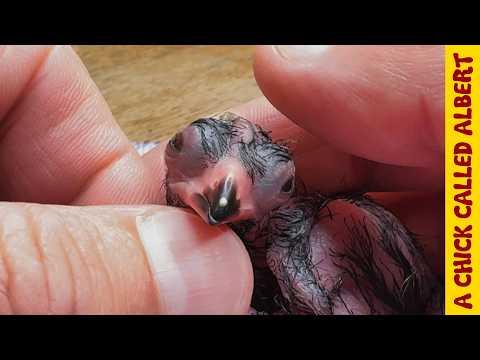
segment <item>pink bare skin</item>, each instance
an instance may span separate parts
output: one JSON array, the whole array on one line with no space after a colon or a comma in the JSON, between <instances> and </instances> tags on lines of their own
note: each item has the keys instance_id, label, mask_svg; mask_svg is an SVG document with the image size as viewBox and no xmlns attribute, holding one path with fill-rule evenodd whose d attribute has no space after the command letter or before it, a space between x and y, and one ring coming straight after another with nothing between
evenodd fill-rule
<instances>
[{"instance_id":1,"label":"pink bare skin","mask_svg":"<svg viewBox=\"0 0 480 360\"><path fill-rule=\"evenodd\" d=\"M210 227L192 212L147 204L163 204L165 196L162 185L165 174L163 144L143 157L138 156L116 123L104 100L82 64L70 47L8 47L0 47L0 178L0 274L0 313L248 313L254 281L249 257L239 239L225 226ZM437 271L441 274L443 165L443 51L441 47L360 47L334 47L322 52L280 53L272 47L258 47L254 64L257 81L273 107L263 98L236 108L234 112L273 132L273 137L293 140L297 173L311 186L324 193L357 190L381 192L376 198L403 221L413 231L420 234L429 258ZM377 141L363 141L374 132Z\"/></svg>"}]
</instances>

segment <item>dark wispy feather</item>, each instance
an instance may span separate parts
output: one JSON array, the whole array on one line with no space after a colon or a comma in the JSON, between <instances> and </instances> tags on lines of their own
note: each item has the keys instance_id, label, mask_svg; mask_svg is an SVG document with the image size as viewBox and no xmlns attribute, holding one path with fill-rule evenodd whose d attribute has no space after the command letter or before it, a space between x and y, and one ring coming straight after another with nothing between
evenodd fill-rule
<instances>
[{"instance_id":1,"label":"dark wispy feather","mask_svg":"<svg viewBox=\"0 0 480 360\"><path fill-rule=\"evenodd\" d=\"M242 125L240 125L230 121L223 121L212 118L203 118L195 121L190 125L198 129L201 137L201 145L205 154L209 157L210 161L216 162L220 159L229 151L232 138L238 135L238 131Z\"/></svg>"},{"instance_id":2,"label":"dark wispy feather","mask_svg":"<svg viewBox=\"0 0 480 360\"><path fill-rule=\"evenodd\" d=\"M311 229L315 223L317 213L325 204L325 198L320 196L297 198L288 205L280 208L273 212L269 218L262 223L260 232L257 236L264 237L270 252L270 268L276 269L275 275L283 291L283 295L287 300L284 305L288 312L318 314L331 314L333 310L333 298L337 293L336 287L330 291L317 281L315 274L315 265L312 260L312 251L309 238ZM299 291L296 283L301 283L303 290Z\"/></svg>"},{"instance_id":3,"label":"dark wispy feather","mask_svg":"<svg viewBox=\"0 0 480 360\"><path fill-rule=\"evenodd\" d=\"M256 125L253 137L249 142L244 142L241 138L239 141L239 153L241 161L253 183L259 177L264 177L269 165L283 162L288 162L292 160L292 157L289 148L280 141L274 142L269 133L265 131L260 127Z\"/></svg>"},{"instance_id":4,"label":"dark wispy feather","mask_svg":"<svg viewBox=\"0 0 480 360\"><path fill-rule=\"evenodd\" d=\"M372 313L378 312L374 305L374 299L380 300L383 304L390 308L392 312L400 314L417 314L424 313L431 304L437 291L437 284L426 264L423 251L416 241L414 235L407 230L391 213L365 196L354 195L340 199L356 205L368 214L358 221L352 218L345 219L345 226L350 236L344 242L345 248L341 251L331 251L331 255L335 260L335 265L349 275L355 283L360 294L369 306ZM382 256L375 252L374 248L384 253L393 264L386 264L382 260ZM391 271L394 264L395 271Z\"/></svg>"}]
</instances>

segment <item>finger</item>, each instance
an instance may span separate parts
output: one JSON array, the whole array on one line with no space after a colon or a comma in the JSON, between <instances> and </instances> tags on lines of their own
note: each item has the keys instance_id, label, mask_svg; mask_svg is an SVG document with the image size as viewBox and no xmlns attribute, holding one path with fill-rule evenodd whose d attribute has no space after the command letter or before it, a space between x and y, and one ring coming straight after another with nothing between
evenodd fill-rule
<instances>
[{"instance_id":1,"label":"finger","mask_svg":"<svg viewBox=\"0 0 480 360\"><path fill-rule=\"evenodd\" d=\"M252 271L248 255L239 239L226 227L211 227L204 224L201 219L184 210L160 206L126 207L115 206L91 207L75 207L0 203L0 313L35 314L126 314L133 313L186 314L247 313L252 290Z\"/></svg>"},{"instance_id":2,"label":"finger","mask_svg":"<svg viewBox=\"0 0 480 360\"><path fill-rule=\"evenodd\" d=\"M275 107L289 118L331 146L344 152L367 159L388 164L407 166L438 167L443 163L443 103L444 99L443 58L443 48L439 46L292 46L268 47L258 47L255 58L255 75L258 83L265 95Z\"/></svg>"},{"instance_id":3,"label":"finger","mask_svg":"<svg viewBox=\"0 0 480 360\"><path fill-rule=\"evenodd\" d=\"M72 49L68 46L45 47L6 46L0 51L0 84L9 84L0 86L0 176L2 180L0 187L0 199L46 203L131 203L160 202L163 197L155 177L160 175L146 165L136 153L114 120L108 106L83 65Z\"/></svg>"},{"instance_id":4,"label":"finger","mask_svg":"<svg viewBox=\"0 0 480 360\"><path fill-rule=\"evenodd\" d=\"M291 121L277 110L264 98L259 98L231 109L231 111L271 131L275 139L287 140L292 148L297 173L304 182L313 190L317 190L324 194L343 192L360 191L424 191L439 190L443 188L443 181L439 181L438 170L426 167L415 167L391 165L381 163L362 158L337 149L321 139L317 138L307 131Z\"/></svg>"}]
</instances>

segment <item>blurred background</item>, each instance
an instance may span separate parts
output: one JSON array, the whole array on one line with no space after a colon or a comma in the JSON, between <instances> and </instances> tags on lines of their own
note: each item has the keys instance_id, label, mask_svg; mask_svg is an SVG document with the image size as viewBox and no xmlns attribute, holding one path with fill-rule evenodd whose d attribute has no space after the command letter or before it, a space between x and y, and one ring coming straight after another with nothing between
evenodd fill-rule
<instances>
[{"instance_id":1,"label":"blurred background","mask_svg":"<svg viewBox=\"0 0 480 360\"><path fill-rule=\"evenodd\" d=\"M256 98L261 94L255 82L252 69L253 46L198 46L74 46L75 50L83 61L109 105L115 118L131 141L159 140L171 135L180 127L200 117L225 110L231 107Z\"/></svg>"}]
</instances>

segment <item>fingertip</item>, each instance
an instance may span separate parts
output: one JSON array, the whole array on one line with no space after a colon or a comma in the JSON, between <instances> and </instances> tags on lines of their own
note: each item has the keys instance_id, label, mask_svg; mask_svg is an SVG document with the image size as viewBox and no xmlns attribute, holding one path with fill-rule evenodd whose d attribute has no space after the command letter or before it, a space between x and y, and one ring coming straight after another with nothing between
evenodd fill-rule
<instances>
[{"instance_id":1,"label":"fingertip","mask_svg":"<svg viewBox=\"0 0 480 360\"><path fill-rule=\"evenodd\" d=\"M248 313L253 287L253 274L248 254L240 240L232 231L225 227L213 227L206 224L197 216L187 211L174 208L165 208L164 211L147 213L137 218L136 224L148 258L153 278L156 284L160 313L165 314L244 314Z\"/></svg>"}]
</instances>

